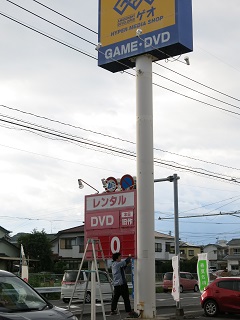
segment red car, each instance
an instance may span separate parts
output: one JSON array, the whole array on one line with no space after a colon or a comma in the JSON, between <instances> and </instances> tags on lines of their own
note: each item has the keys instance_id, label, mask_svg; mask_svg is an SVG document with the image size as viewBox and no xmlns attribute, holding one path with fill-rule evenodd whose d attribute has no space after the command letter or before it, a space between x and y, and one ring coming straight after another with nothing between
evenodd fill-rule
<instances>
[{"instance_id":1,"label":"red car","mask_svg":"<svg viewBox=\"0 0 240 320\"><path fill-rule=\"evenodd\" d=\"M180 272L180 291L181 293L184 291L192 290L196 292L199 290L198 283L198 281L194 278L192 274L188 272ZM173 280L172 282L173 272L168 272L166 273L165 273L163 281L163 291L166 292L170 291L172 290Z\"/></svg>"},{"instance_id":2,"label":"red car","mask_svg":"<svg viewBox=\"0 0 240 320\"><path fill-rule=\"evenodd\" d=\"M215 316L219 313L231 313L240 314L240 277L220 277L216 279L205 288L202 294L200 299L202 308L203 308L206 315L207 316L211 317Z\"/></svg>"}]
</instances>

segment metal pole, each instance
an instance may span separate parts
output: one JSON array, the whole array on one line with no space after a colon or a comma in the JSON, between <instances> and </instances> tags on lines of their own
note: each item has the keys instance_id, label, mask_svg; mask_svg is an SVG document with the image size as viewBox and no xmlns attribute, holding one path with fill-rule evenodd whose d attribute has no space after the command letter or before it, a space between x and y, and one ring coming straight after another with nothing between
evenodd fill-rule
<instances>
[{"instance_id":1,"label":"metal pole","mask_svg":"<svg viewBox=\"0 0 240 320\"><path fill-rule=\"evenodd\" d=\"M178 185L177 180L181 178L176 175L178 174L174 174L173 176L174 196L174 211L175 231L175 255L178 256L178 278L180 279L180 259L179 240L179 228L178 209ZM180 299L179 302L177 300L176 305L176 315L180 315L182 316L184 315L184 311L181 307ZM178 289L180 293L180 281L179 282L179 287Z\"/></svg>"},{"instance_id":2,"label":"metal pole","mask_svg":"<svg viewBox=\"0 0 240 320\"><path fill-rule=\"evenodd\" d=\"M154 221L154 184L153 161L153 114L152 91L152 57L149 55L143 55L136 58L136 130L137 152L137 179L138 183L137 192L137 258L135 280L136 278L136 296L134 305L140 310L142 318L146 318L150 319L156 317L155 270L155 254Z\"/></svg>"}]
</instances>

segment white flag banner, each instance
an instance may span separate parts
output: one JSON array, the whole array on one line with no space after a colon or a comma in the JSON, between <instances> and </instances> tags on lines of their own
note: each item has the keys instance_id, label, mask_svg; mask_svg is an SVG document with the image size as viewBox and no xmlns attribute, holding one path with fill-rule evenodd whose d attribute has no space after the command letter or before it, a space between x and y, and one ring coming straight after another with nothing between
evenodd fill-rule
<instances>
[{"instance_id":1,"label":"white flag banner","mask_svg":"<svg viewBox=\"0 0 240 320\"><path fill-rule=\"evenodd\" d=\"M172 295L174 300L178 302L180 301L180 294L179 277L179 271L178 273L179 267L179 256L173 256L172 259L173 274L172 283Z\"/></svg>"},{"instance_id":2,"label":"white flag banner","mask_svg":"<svg viewBox=\"0 0 240 320\"><path fill-rule=\"evenodd\" d=\"M24 251L22 244L21 245L21 278L26 282L28 282L28 268L27 261Z\"/></svg>"}]
</instances>

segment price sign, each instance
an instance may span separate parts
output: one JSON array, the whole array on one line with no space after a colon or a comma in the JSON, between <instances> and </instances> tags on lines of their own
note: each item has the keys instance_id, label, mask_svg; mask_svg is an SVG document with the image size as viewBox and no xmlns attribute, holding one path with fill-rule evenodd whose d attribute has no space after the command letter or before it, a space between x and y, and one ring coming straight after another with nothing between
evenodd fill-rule
<instances>
[{"instance_id":1,"label":"price sign","mask_svg":"<svg viewBox=\"0 0 240 320\"><path fill-rule=\"evenodd\" d=\"M87 196L85 198L85 225L84 229L85 235L85 243L89 239L99 239L104 253L104 258L112 258L112 253L120 251L123 257L127 257L130 253L134 259L136 256L137 249L136 232L137 225L136 221L137 217L136 204L136 190L130 190L132 191L106 193ZM100 253L98 252L98 258Z\"/></svg>"}]
</instances>

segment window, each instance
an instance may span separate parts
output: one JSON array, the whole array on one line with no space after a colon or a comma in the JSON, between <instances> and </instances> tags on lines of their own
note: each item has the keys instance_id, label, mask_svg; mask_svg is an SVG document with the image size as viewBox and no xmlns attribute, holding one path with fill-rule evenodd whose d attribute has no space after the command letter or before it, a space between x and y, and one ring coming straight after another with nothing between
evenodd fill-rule
<instances>
[{"instance_id":1,"label":"window","mask_svg":"<svg viewBox=\"0 0 240 320\"><path fill-rule=\"evenodd\" d=\"M231 270L237 270L238 271L239 270L239 266L237 265L231 265Z\"/></svg>"},{"instance_id":2,"label":"window","mask_svg":"<svg viewBox=\"0 0 240 320\"><path fill-rule=\"evenodd\" d=\"M72 246L75 245L75 238L66 238L64 239L60 239L60 249L72 249Z\"/></svg>"},{"instance_id":3,"label":"window","mask_svg":"<svg viewBox=\"0 0 240 320\"><path fill-rule=\"evenodd\" d=\"M233 248L233 254L240 254L240 248Z\"/></svg>"},{"instance_id":4,"label":"window","mask_svg":"<svg viewBox=\"0 0 240 320\"><path fill-rule=\"evenodd\" d=\"M234 282L232 281L221 281L218 283L218 287L221 288L227 289L230 290L234 290Z\"/></svg>"},{"instance_id":5,"label":"window","mask_svg":"<svg viewBox=\"0 0 240 320\"><path fill-rule=\"evenodd\" d=\"M194 250L189 250L188 252L189 256L194 256Z\"/></svg>"},{"instance_id":6,"label":"window","mask_svg":"<svg viewBox=\"0 0 240 320\"><path fill-rule=\"evenodd\" d=\"M165 251L170 253L171 251L171 243L170 242L166 242L165 247Z\"/></svg>"},{"instance_id":7,"label":"window","mask_svg":"<svg viewBox=\"0 0 240 320\"><path fill-rule=\"evenodd\" d=\"M174 254L175 252L175 246L173 245L171 245L170 249L170 253Z\"/></svg>"},{"instance_id":8,"label":"window","mask_svg":"<svg viewBox=\"0 0 240 320\"><path fill-rule=\"evenodd\" d=\"M79 245L79 253L84 253L85 248L84 245Z\"/></svg>"},{"instance_id":9,"label":"window","mask_svg":"<svg viewBox=\"0 0 240 320\"><path fill-rule=\"evenodd\" d=\"M106 274L99 272L99 278L101 283L109 283L109 280ZM97 277L96 280L97 282Z\"/></svg>"},{"instance_id":10,"label":"window","mask_svg":"<svg viewBox=\"0 0 240 320\"><path fill-rule=\"evenodd\" d=\"M160 243L155 243L155 252L162 252L162 244Z\"/></svg>"}]
</instances>

